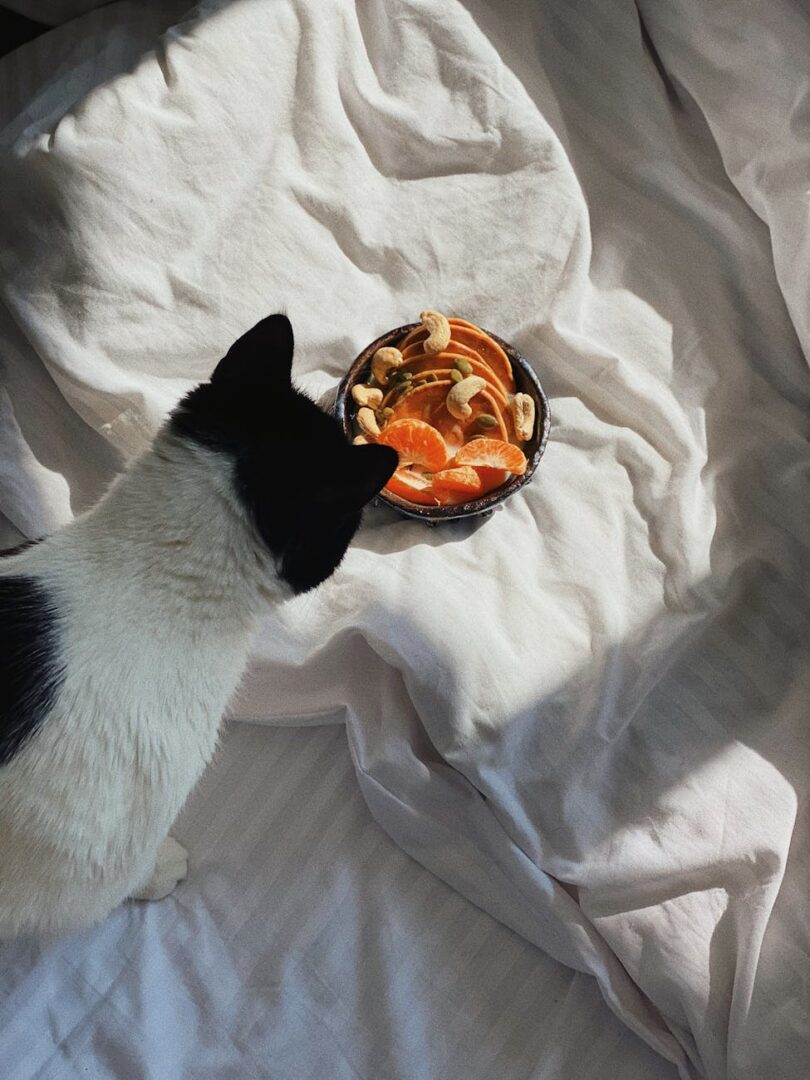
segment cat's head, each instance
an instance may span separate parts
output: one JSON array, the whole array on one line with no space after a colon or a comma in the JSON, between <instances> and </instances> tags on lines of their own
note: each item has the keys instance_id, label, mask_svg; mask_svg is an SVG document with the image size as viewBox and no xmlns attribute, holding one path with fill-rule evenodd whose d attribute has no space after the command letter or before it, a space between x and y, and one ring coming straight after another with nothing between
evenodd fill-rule
<instances>
[{"instance_id":1,"label":"cat's head","mask_svg":"<svg viewBox=\"0 0 810 1080\"><path fill-rule=\"evenodd\" d=\"M398 464L396 451L379 445L350 446L339 424L290 382L294 343L291 324L284 314L269 316L237 340L217 366L209 382L197 386L178 405L169 422L175 433L234 460L233 477L236 493L251 516L261 537L275 558L279 572L295 592L305 592L327 579L339 564L359 524L362 509L385 484Z\"/></svg>"}]
</instances>

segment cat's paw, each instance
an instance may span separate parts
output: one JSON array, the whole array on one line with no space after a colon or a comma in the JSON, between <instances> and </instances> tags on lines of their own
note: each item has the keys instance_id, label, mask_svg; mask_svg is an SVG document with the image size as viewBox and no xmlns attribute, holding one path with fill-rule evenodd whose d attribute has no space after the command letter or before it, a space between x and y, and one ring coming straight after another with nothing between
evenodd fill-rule
<instances>
[{"instance_id":1,"label":"cat's paw","mask_svg":"<svg viewBox=\"0 0 810 1080\"><path fill-rule=\"evenodd\" d=\"M185 848L169 835L161 845L158 851L154 870L150 879L132 895L132 899L152 901L161 900L170 894L179 882L186 878L188 870L188 854Z\"/></svg>"}]
</instances>

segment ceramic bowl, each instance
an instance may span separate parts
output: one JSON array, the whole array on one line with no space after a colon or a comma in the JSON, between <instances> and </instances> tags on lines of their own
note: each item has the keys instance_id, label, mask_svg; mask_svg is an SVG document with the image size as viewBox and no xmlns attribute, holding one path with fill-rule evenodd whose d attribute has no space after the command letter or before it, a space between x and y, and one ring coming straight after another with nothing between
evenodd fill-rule
<instances>
[{"instance_id":1,"label":"ceramic bowl","mask_svg":"<svg viewBox=\"0 0 810 1080\"><path fill-rule=\"evenodd\" d=\"M550 430L550 415L548 401L537 376L527 360L510 344L486 329L485 332L503 349L511 362L517 390L532 395L536 405L536 421L533 436L522 448L527 458L527 469L522 476L513 476L502 486L486 494L463 503L434 507L411 504L392 494L381 492L376 501L393 509L404 516L431 524L467 518L491 513L496 506L504 502L531 481L545 450ZM386 346L397 346L408 333L420 324L412 323L389 331L368 345L357 357L340 383L335 404L335 412L349 440L356 434L352 420L357 409L350 393L355 383L369 381L371 361L377 350Z\"/></svg>"}]
</instances>

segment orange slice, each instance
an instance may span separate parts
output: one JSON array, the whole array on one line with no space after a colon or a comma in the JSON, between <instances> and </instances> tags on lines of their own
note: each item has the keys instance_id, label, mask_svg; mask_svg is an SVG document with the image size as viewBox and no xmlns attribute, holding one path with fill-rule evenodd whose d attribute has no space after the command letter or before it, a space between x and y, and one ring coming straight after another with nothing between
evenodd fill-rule
<instances>
[{"instance_id":1,"label":"orange slice","mask_svg":"<svg viewBox=\"0 0 810 1080\"><path fill-rule=\"evenodd\" d=\"M428 423L419 419L397 419L387 424L378 438L378 442L392 447L399 453L400 465L417 464L433 472L442 469L448 458L446 445L440 433Z\"/></svg>"},{"instance_id":2,"label":"orange slice","mask_svg":"<svg viewBox=\"0 0 810 1080\"><path fill-rule=\"evenodd\" d=\"M469 358L481 360L480 356L475 350L464 344L459 342L453 342L451 338L451 344L444 353L435 354L438 358L449 352ZM400 350L403 356L406 361L418 354L424 355L422 344L425 335L422 331L419 340L413 340L411 343ZM409 335L405 340L408 340L413 335ZM415 331L411 333L419 333L419 331Z\"/></svg>"},{"instance_id":3,"label":"orange slice","mask_svg":"<svg viewBox=\"0 0 810 1080\"><path fill-rule=\"evenodd\" d=\"M506 414L487 388L470 400L471 416L465 420L458 420L451 416L446 407L446 398L453 383L448 379L419 385L403 396L398 396L395 390L384 399L383 405L394 408L393 423L403 419L418 419L437 429L445 441L449 455L454 454L471 435L488 430L494 437L507 441L509 436L504 418ZM497 426L485 429L480 426L477 419L483 414L489 414L497 419Z\"/></svg>"},{"instance_id":4,"label":"orange slice","mask_svg":"<svg viewBox=\"0 0 810 1080\"><path fill-rule=\"evenodd\" d=\"M478 475L481 487L480 492L481 495L486 494L495 489L503 485L509 478L511 474L507 471L503 469L486 466L476 466L475 471Z\"/></svg>"},{"instance_id":5,"label":"orange slice","mask_svg":"<svg viewBox=\"0 0 810 1080\"><path fill-rule=\"evenodd\" d=\"M438 498L430 492L431 482L427 477L406 468L398 468L394 473L385 486L384 491L416 504L436 506L440 504Z\"/></svg>"},{"instance_id":6,"label":"orange slice","mask_svg":"<svg viewBox=\"0 0 810 1080\"><path fill-rule=\"evenodd\" d=\"M516 475L521 475L525 472L527 465L526 457L520 449L512 444L498 439L484 438L472 440L461 447L456 454L454 461L454 465L484 466L497 469L504 469Z\"/></svg>"},{"instance_id":7,"label":"orange slice","mask_svg":"<svg viewBox=\"0 0 810 1080\"><path fill-rule=\"evenodd\" d=\"M397 347L403 353L416 342L424 340L429 334L421 324L415 327L402 339ZM477 329L474 325L465 320L449 316L448 321L451 326L451 340L452 338L452 326L460 326Z\"/></svg>"},{"instance_id":8,"label":"orange slice","mask_svg":"<svg viewBox=\"0 0 810 1080\"><path fill-rule=\"evenodd\" d=\"M509 393L514 393L515 387L511 364L503 349L481 329L464 319L448 318L451 328L451 340L448 352L458 345L466 346L475 352L489 366L499 379L504 389ZM427 331L420 326L411 331L400 343L399 350L407 349L416 342L420 342L427 337Z\"/></svg>"},{"instance_id":9,"label":"orange slice","mask_svg":"<svg viewBox=\"0 0 810 1080\"><path fill-rule=\"evenodd\" d=\"M468 437L478 433L483 434L485 430L478 423L478 418L483 414L494 416L497 421L497 428L490 428L492 438L498 438L507 443L509 439L509 434L505 418L507 414L505 409L501 407L499 403L489 389L484 389L468 402L473 411L470 420L464 421L466 433Z\"/></svg>"},{"instance_id":10,"label":"orange slice","mask_svg":"<svg viewBox=\"0 0 810 1080\"><path fill-rule=\"evenodd\" d=\"M432 484L433 489L440 498L444 498L450 502L464 501L478 494L481 487L481 480L476 470L469 466L462 466L442 470L434 474Z\"/></svg>"},{"instance_id":11,"label":"orange slice","mask_svg":"<svg viewBox=\"0 0 810 1080\"><path fill-rule=\"evenodd\" d=\"M442 378L436 382L424 383L416 386L406 394L400 394L402 388L399 383L386 393L381 407L394 407L397 419L416 418L430 422L430 418L434 410L443 406L449 389L453 384L449 378Z\"/></svg>"},{"instance_id":12,"label":"orange slice","mask_svg":"<svg viewBox=\"0 0 810 1080\"><path fill-rule=\"evenodd\" d=\"M428 334L420 324L412 330L399 342L398 347L403 356L409 347L418 340L423 340Z\"/></svg>"},{"instance_id":13,"label":"orange slice","mask_svg":"<svg viewBox=\"0 0 810 1080\"><path fill-rule=\"evenodd\" d=\"M500 380L504 388L510 393L514 393L515 387L510 361L501 347L491 338L480 329L469 324L458 325L456 321L451 320L451 342L454 340L462 344L466 344L477 352L483 361L487 363Z\"/></svg>"},{"instance_id":14,"label":"orange slice","mask_svg":"<svg viewBox=\"0 0 810 1080\"><path fill-rule=\"evenodd\" d=\"M449 350L438 354L428 355L418 351L409 355L402 370L410 371L416 376L431 373L440 378L447 378L449 371L455 369L455 360L460 359L467 360L472 369L471 373L485 379L493 395L505 411L508 407L508 398L498 377L487 364L476 355L469 356L454 352L456 346L452 346Z\"/></svg>"},{"instance_id":15,"label":"orange slice","mask_svg":"<svg viewBox=\"0 0 810 1080\"><path fill-rule=\"evenodd\" d=\"M480 333L484 333L481 328L469 321L458 317L451 317L447 320L452 326L461 327L474 330Z\"/></svg>"}]
</instances>

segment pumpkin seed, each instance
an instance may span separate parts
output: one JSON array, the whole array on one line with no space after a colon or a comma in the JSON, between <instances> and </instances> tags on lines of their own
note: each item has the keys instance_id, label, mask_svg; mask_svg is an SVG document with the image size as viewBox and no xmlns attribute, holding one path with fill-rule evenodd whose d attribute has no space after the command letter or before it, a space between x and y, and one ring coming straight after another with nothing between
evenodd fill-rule
<instances>
[{"instance_id":1,"label":"pumpkin seed","mask_svg":"<svg viewBox=\"0 0 810 1080\"><path fill-rule=\"evenodd\" d=\"M467 359L461 358L457 358L454 363L455 368L465 376L472 374L473 369L471 364Z\"/></svg>"},{"instance_id":2,"label":"pumpkin seed","mask_svg":"<svg viewBox=\"0 0 810 1080\"><path fill-rule=\"evenodd\" d=\"M385 407L382 411L383 417L388 418L394 415L394 409L390 407Z\"/></svg>"},{"instance_id":3,"label":"pumpkin seed","mask_svg":"<svg viewBox=\"0 0 810 1080\"><path fill-rule=\"evenodd\" d=\"M456 369L452 369L449 373L451 379L454 383L458 383L463 380L464 376L460 371Z\"/></svg>"},{"instance_id":4,"label":"pumpkin seed","mask_svg":"<svg viewBox=\"0 0 810 1080\"><path fill-rule=\"evenodd\" d=\"M498 421L493 415L483 413L478 416L477 421L480 426L487 428L498 426Z\"/></svg>"}]
</instances>

